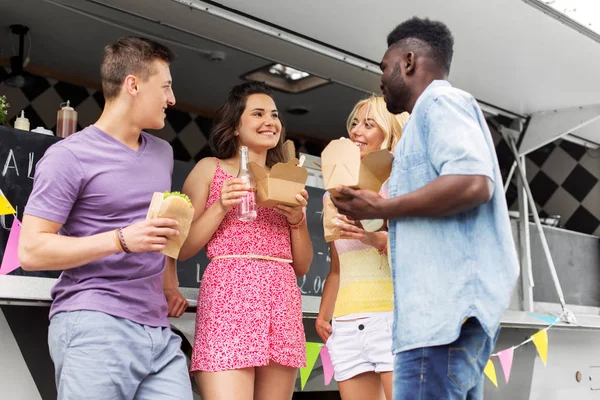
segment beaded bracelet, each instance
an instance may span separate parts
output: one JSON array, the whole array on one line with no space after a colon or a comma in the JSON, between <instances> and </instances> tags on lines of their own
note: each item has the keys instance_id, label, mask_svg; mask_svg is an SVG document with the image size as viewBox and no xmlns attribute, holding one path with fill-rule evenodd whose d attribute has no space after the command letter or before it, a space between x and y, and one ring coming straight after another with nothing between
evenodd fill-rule
<instances>
[{"instance_id":1,"label":"beaded bracelet","mask_svg":"<svg viewBox=\"0 0 600 400\"><path fill-rule=\"evenodd\" d=\"M118 231L120 243L122 247L126 253L131 253L131 252L127 246L121 228L119 228Z\"/></svg>"},{"instance_id":2,"label":"beaded bracelet","mask_svg":"<svg viewBox=\"0 0 600 400\"><path fill-rule=\"evenodd\" d=\"M301 226L306 220L306 214L307 213L303 212L303 215L301 220L296 224L289 224L290 225L290 228L293 229L299 229ZM288 220L288 224L290 222Z\"/></svg>"}]
</instances>

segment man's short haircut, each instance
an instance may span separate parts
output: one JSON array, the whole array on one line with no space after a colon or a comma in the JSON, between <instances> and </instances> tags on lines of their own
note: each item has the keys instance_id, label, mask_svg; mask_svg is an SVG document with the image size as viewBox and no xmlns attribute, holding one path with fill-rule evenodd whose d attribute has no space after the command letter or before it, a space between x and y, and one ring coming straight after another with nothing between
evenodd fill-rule
<instances>
[{"instance_id":1,"label":"man's short haircut","mask_svg":"<svg viewBox=\"0 0 600 400\"><path fill-rule=\"evenodd\" d=\"M439 21L433 21L426 18L422 19L417 17L413 17L397 26L387 37L388 47L399 44L410 43L411 39L415 39L427 45L429 55L440 68L448 74L449 73L452 60L454 39L451 32L445 24Z\"/></svg>"},{"instance_id":2,"label":"man's short haircut","mask_svg":"<svg viewBox=\"0 0 600 400\"><path fill-rule=\"evenodd\" d=\"M149 39L133 36L123 37L111 44L106 46L104 50L104 57L101 66L101 74L103 94L106 101L116 98L127 75L134 75L139 76L142 80L146 80L155 72L151 70L151 63L156 59L171 63L175 57L173 52L167 47L159 43Z\"/></svg>"}]
</instances>

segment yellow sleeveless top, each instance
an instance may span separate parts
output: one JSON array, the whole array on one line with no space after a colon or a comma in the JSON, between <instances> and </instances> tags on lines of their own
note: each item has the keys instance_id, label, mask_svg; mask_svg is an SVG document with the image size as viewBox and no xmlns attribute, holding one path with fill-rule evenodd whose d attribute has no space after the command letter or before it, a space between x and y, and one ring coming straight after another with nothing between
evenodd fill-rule
<instances>
[{"instance_id":1,"label":"yellow sleeveless top","mask_svg":"<svg viewBox=\"0 0 600 400\"><path fill-rule=\"evenodd\" d=\"M358 240L339 239L334 242L339 256L340 268L340 279L338 295L335 305L334 318L356 313L379 312L393 311L393 298L392 277L387 255L383 255L375 248L365 245Z\"/></svg>"}]
</instances>

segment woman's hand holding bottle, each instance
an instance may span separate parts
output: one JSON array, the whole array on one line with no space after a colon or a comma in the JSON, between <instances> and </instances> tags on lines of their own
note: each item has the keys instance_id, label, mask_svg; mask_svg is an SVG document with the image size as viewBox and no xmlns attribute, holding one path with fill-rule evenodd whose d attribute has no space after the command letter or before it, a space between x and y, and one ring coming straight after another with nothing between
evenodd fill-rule
<instances>
[{"instance_id":1,"label":"woman's hand holding bottle","mask_svg":"<svg viewBox=\"0 0 600 400\"><path fill-rule=\"evenodd\" d=\"M242 179L236 178L227 181L223 184L219 201L220 205L224 212L229 212L235 205L239 204L242 200L248 193L250 189L247 185L243 183Z\"/></svg>"}]
</instances>

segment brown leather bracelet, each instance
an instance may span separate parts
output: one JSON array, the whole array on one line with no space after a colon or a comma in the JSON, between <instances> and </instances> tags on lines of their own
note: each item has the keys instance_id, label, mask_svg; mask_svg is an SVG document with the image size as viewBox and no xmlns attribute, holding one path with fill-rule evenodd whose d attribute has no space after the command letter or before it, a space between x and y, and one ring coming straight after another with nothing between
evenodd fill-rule
<instances>
[{"instance_id":1,"label":"brown leather bracelet","mask_svg":"<svg viewBox=\"0 0 600 400\"><path fill-rule=\"evenodd\" d=\"M114 231L114 236L115 242L119 251L122 252L126 251L122 247L119 236L119 231L120 230L116 229Z\"/></svg>"},{"instance_id":2,"label":"brown leather bracelet","mask_svg":"<svg viewBox=\"0 0 600 400\"><path fill-rule=\"evenodd\" d=\"M122 247L126 253L131 253L131 252L127 246L121 228L118 229L119 239L120 243Z\"/></svg>"}]
</instances>

